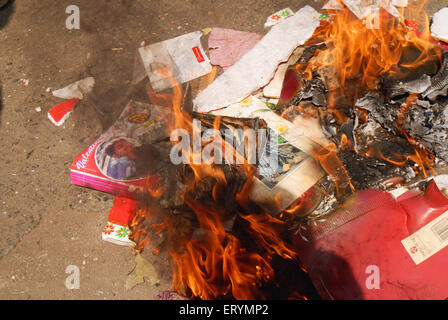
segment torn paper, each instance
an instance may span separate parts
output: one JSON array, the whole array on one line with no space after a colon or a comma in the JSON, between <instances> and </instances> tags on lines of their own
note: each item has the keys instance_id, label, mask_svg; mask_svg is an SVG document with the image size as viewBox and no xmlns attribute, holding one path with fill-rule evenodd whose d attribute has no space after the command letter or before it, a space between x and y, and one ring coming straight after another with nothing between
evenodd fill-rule
<instances>
[{"instance_id":1,"label":"torn paper","mask_svg":"<svg viewBox=\"0 0 448 320\"><path fill-rule=\"evenodd\" d=\"M249 96L249 97L238 103L233 104L226 108L210 112L214 115L242 118L259 118L264 120L270 128L280 134L293 145L309 154L314 152L330 142L322 135L322 131L320 125L315 123L311 120L308 122L296 118L293 123L283 118L274 112L261 100L253 96Z\"/></svg>"},{"instance_id":2,"label":"torn paper","mask_svg":"<svg viewBox=\"0 0 448 320\"><path fill-rule=\"evenodd\" d=\"M257 34L229 29L217 28L213 28L209 37L208 44L209 42L209 52L211 64L220 66L225 70L229 68L256 45L262 36Z\"/></svg>"},{"instance_id":3,"label":"torn paper","mask_svg":"<svg viewBox=\"0 0 448 320\"><path fill-rule=\"evenodd\" d=\"M448 42L448 7L442 9L435 13L433 17L433 21L431 27L431 33L433 37L443 41Z\"/></svg>"},{"instance_id":4,"label":"torn paper","mask_svg":"<svg viewBox=\"0 0 448 320\"><path fill-rule=\"evenodd\" d=\"M338 0L329 0L323 7L323 9L330 10L342 10L343 8L339 2Z\"/></svg>"},{"instance_id":5,"label":"torn paper","mask_svg":"<svg viewBox=\"0 0 448 320\"><path fill-rule=\"evenodd\" d=\"M263 88L263 96L270 98L280 98L280 96L286 71L287 71L288 67L296 63L300 57L303 51L303 48L297 48L286 63L281 63L276 72L274 77L268 85Z\"/></svg>"},{"instance_id":6,"label":"torn paper","mask_svg":"<svg viewBox=\"0 0 448 320\"><path fill-rule=\"evenodd\" d=\"M408 0L392 0L392 5L396 7L407 7L408 5Z\"/></svg>"},{"instance_id":7,"label":"torn paper","mask_svg":"<svg viewBox=\"0 0 448 320\"><path fill-rule=\"evenodd\" d=\"M273 14L268 17L266 23L265 21L264 27L268 27L273 26L282 21L294 15L294 12L289 8L285 8Z\"/></svg>"},{"instance_id":8,"label":"torn paper","mask_svg":"<svg viewBox=\"0 0 448 320\"><path fill-rule=\"evenodd\" d=\"M259 118L264 120L269 128L278 134L277 156L275 163L264 161L261 157L256 167L258 174L254 180L250 198L273 215L278 214L289 206L324 176L322 169L310 155L320 148L320 144L310 139L308 127L304 130L278 115L270 109L260 100L252 96L240 102L221 110L213 111L212 114L224 116L248 118ZM321 131L320 125L317 129ZM270 150L271 155L274 150Z\"/></svg>"},{"instance_id":9,"label":"torn paper","mask_svg":"<svg viewBox=\"0 0 448 320\"><path fill-rule=\"evenodd\" d=\"M52 108L48 111L47 115L49 119L53 124L57 126L61 126L68 118L80 99L78 98L75 98L68 100Z\"/></svg>"},{"instance_id":10,"label":"torn paper","mask_svg":"<svg viewBox=\"0 0 448 320\"><path fill-rule=\"evenodd\" d=\"M240 101L247 97L254 91L267 85L274 75L279 64L288 60L293 51L299 46L305 43L313 34L315 30L320 24L319 17L321 15L310 6L305 6L293 16L282 23L276 25L245 55L204 90L198 94L194 101L194 105L195 111L202 112L207 112L221 108Z\"/></svg>"},{"instance_id":11,"label":"torn paper","mask_svg":"<svg viewBox=\"0 0 448 320\"><path fill-rule=\"evenodd\" d=\"M88 94L93 88L95 84L95 80L93 77L89 77L71 84L61 89L56 90L51 93L58 98L67 99L74 99L74 98L82 100L85 94Z\"/></svg>"},{"instance_id":12,"label":"torn paper","mask_svg":"<svg viewBox=\"0 0 448 320\"><path fill-rule=\"evenodd\" d=\"M107 221L106 225L102 232L102 239L109 242L120 245L132 246L136 244L130 239L131 232L129 228L129 225L134 215L139 201L124 197L115 196L114 204L110 211Z\"/></svg>"},{"instance_id":13,"label":"torn paper","mask_svg":"<svg viewBox=\"0 0 448 320\"><path fill-rule=\"evenodd\" d=\"M379 9L382 8L392 15L398 18L400 14L397 8L393 5L391 0L341 0L347 8L348 8L361 20L373 15L379 15Z\"/></svg>"},{"instance_id":14,"label":"torn paper","mask_svg":"<svg viewBox=\"0 0 448 320\"><path fill-rule=\"evenodd\" d=\"M149 78L152 87L154 91L161 91L172 87L172 82L164 75L160 73L161 67L169 67L175 80L179 83L185 83L191 80L202 76L211 72L212 68L210 61L203 49L200 40L203 32L197 31L164 41L143 47L138 49L139 57L137 61L137 68L143 68Z\"/></svg>"},{"instance_id":15,"label":"torn paper","mask_svg":"<svg viewBox=\"0 0 448 320\"><path fill-rule=\"evenodd\" d=\"M131 232L128 226L124 226L116 224L112 222L108 221L102 232L102 240L113 243L118 245L127 246L133 246L136 244L129 238L131 233Z\"/></svg>"}]
</instances>

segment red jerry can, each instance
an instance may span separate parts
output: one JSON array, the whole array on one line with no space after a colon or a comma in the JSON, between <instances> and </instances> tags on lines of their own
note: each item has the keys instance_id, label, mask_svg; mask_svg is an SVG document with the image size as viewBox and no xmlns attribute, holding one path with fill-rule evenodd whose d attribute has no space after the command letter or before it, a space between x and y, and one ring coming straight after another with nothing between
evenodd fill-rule
<instances>
[{"instance_id":1,"label":"red jerry can","mask_svg":"<svg viewBox=\"0 0 448 320\"><path fill-rule=\"evenodd\" d=\"M433 179L424 193L409 191L396 199L391 194L378 190L362 190L342 208L326 216L323 221L300 226L293 230L293 240L299 256L315 287L323 299L377 300L444 299L448 298L448 222L448 199L439 189Z\"/></svg>"}]
</instances>

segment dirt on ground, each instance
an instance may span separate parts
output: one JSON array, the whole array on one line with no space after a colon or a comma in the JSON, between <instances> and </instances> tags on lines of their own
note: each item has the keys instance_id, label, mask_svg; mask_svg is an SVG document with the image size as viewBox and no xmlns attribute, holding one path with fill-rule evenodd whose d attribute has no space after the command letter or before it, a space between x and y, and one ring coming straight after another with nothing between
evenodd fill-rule
<instances>
[{"instance_id":1,"label":"dirt on ground","mask_svg":"<svg viewBox=\"0 0 448 320\"><path fill-rule=\"evenodd\" d=\"M40 0L15 0L0 11L0 138L0 299L154 299L159 292L170 289L171 270L166 260L155 256L147 255L158 271L160 281L155 286L147 282L129 291L125 290L126 279L134 264L132 249L102 241L101 234L114 199L112 195L71 185L69 171L73 159L114 122L124 107L120 100L131 80L137 48L143 44L150 44L209 27L220 27L265 34L264 23L269 15L288 6L295 11L308 4L319 10L324 1L287 0L169 0ZM63 101L51 95L50 89L57 89L88 76L96 78L94 94L99 107L97 111L82 100L64 125L59 127L52 124L47 117L47 110ZM80 9L80 30L67 30L66 25L66 7L76 4ZM72 291L66 288L66 268L72 265L80 267L80 288ZM446 5L446 0L433 0L428 2L428 15ZM22 79L30 81L25 87Z\"/></svg>"}]
</instances>

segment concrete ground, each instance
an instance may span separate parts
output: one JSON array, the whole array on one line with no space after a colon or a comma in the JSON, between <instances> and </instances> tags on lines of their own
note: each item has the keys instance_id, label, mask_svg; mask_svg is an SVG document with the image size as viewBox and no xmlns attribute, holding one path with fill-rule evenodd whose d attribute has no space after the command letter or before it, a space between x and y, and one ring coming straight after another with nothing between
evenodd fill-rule
<instances>
[{"instance_id":1,"label":"concrete ground","mask_svg":"<svg viewBox=\"0 0 448 320\"><path fill-rule=\"evenodd\" d=\"M0 11L0 104L0 274L0 299L153 299L157 293L170 288L169 273L165 263L159 263L157 257L151 258L159 272L160 282L157 286L146 283L126 292L125 283L134 261L131 249L114 245L101 240L101 233L113 202L111 195L70 185L69 170L73 158L91 144L116 118L124 106L117 103L131 79L136 51L142 42L149 44L212 26L264 33L263 25L268 15L288 6L296 11L307 3L319 10L323 1L289 0L169 0L40 0L17 0ZM56 89L88 76L96 78L95 95L101 115L82 101L62 127L56 127L47 119L47 111L62 100L52 96L46 89ZM69 30L65 27L66 7L73 4L80 6L81 30ZM68 290L64 284L68 276L65 272L68 265L77 265L80 269L80 290ZM445 5L446 0L428 0L428 11L430 15ZM21 79L29 79L29 86L23 86Z\"/></svg>"}]
</instances>

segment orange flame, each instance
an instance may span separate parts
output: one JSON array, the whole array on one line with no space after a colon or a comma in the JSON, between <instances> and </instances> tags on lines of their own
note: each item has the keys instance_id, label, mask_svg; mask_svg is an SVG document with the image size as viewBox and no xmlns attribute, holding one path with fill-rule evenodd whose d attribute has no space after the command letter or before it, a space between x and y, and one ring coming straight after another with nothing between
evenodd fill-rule
<instances>
[{"instance_id":1,"label":"orange flame","mask_svg":"<svg viewBox=\"0 0 448 320\"><path fill-rule=\"evenodd\" d=\"M172 258L174 274L173 289L181 293L202 299L214 299L230 294L237 299L259 299L264 298L259 287L266 282L273 281L274 271L270 263L274 256L295 260L295 253L280 235L285 233L285 223L264 212L256 213L251 211L249 198L252 180L256 169L245 160L237 168L246 175L246 181L240 191L234 196L238 206L234 220L243 239L226 230L224 222L229 213L223 204L227 195L222 192L227 184L226 176L220 167L211 162L197 164L192 160L196 156L201 156L202 150L195 150L190 145L189 152L190 161L188 165L194 174L194 179L185 182L186 186L183 196L184 203L193 211L197 228L185 233L179 234L179 217L159 209L156 201L164 192L162 187L148 183L146 187L147 198L131 223L132 237L137 243L137 249L141 250L150 243L150 230L157 233L166 232L170 241L169 252ZM181 128L192 134L195 129L192 117L181 109L182 91L167 69L161 69L161 74L172 82L173 90L171 94L156 93L147 85L149 98L152 103L173 110L174 119L168 124L169 130ZM212 189L213 204L206 204L194 199L191 195L204 179L212 179L215 183ZM213 128L219 129L221 118L216 117ZM233 148L233 157L241 157ZM296 292L293 297L305 298ZM227 142L223 141L225 148L229 148ZM202 148L208 142L202 141Z\"/></svg>"},{"instance_id":2,"label":"orange flame","mask_svg":"<svg viewBox=\"0 0 448 320\"><path fill-rule=\"evenodd\" d=\"M431 176L438 175L433 168L434 159L434 155L428 150L420 144L413 138L408 135L402 127L403 118L405 111L415 103L419 96L415 94L411 94L407 99L405 103L399 111L399 113L396 125L402 135L406 137L406 138L414 148L415 152L415 155L409 155L407 158L417 164L418 168L421 168L423 175L428 179L428 171ZM419 170L415 170L417 175L418 171Z\"/></svg>"},{"instance_id":3,"label":"orange flame","mask_svg":"<svg viewBox=\"0 0 448 320\"><path fill-rule=\"evenodd\" d=\"M322 39L326 42L328 48L316 52L315 57L306 65L297 64L296 69L303 77L311 79L313 71L325 66L334 76L337 81L331 81L327 83L328 94L327 98L328 108L334 115L340 124L344 122L349 118L343 112L340 103L354 105L359 93L368 89L377 89L381 76L403 78L407 76L414 70L427 65L431 66L435 62L441 62L442 52L437 44L431 38L428 18L423 9L426 1L422 1L417 5L410 3L406 10L400 12L400 17L394 17L381 8L376 21L369 21L374 27L369 28L348 9L338 10L332 16L331 20L316 32L315 37ZM407 155L395 155L396 160L384 156L379 149L371 150L364 156L376 157L397 166L409 165L409 161L415 163L414 169L416 174L421 172L426 177L435 173L432 167L434 158L432 154L413 139L401 128L402 118L397 119L397 128L415 149L415 153ZM337 155L338 149L333 142L319 150L313 155L336 184L337 192L340 193L343 185L346 192L354 190L346 170ZM408 19L424 20L421 32L407 28L404 17L406 15ZM340 149L353 149L353 143L343 134L340 143ZM403 113L412 103L416 97L411 95L403 108ZM361 114L360 121L366 123L367 115L365 111Z\"/></svg>"},{"instance_id":4,"label":"orange flame","mask_svg":"<svg viewBox=\"0 0 448 320\"><path fill-rule=\"evenodd\" d=\"M379 77L386 74L390 76L405 76L408 68L417 68L434 59L441 61L441 49L431 40L428 16L423 15L424 22L421 34L407 28L404 22L404 14L410 19L422 18L425 1L421 1L419 5L410 4L400 18L394 17L381 8L379 16L376 18L374 27L369 28L348 9L338 10L329 23L320 29L319 34L327 43L328 50L324 50L317 61L309 66L307 70L308 75L318 67L324 65L335 69L341 88L345 88L348 79L361 77L361 84L370 89L376 89ZM411 49L419 55L408 62L406 58L406 52Z\"/></svg>"},{"instance_id":5,"label":"orange flame","mask_svg":"<svg viewBox=\"0 0 448 320\"><path fill-rule=\"evenodd\" d=\"M336 187L336 197L348 195L355 191L355 189L350 180L350 177L343 164L337 155L338 148L334 142L327 144L327 146L323 147L312 156L319 161L322 168L327 172L334 182Z\"/></svg>"},{"instance_id":6,"label":"orange flame","mask_svg":"<svg viewBox=\"0 0 448 320\"><path fill-rule=\"evenodd\" d=\"M231 293L235 299L258 299L265 298L260 294L259 286L273 278L274 272L270 264L273 255L277 254L286 259L294 259L295 253L284 244L278 234L278 227L283 227L283 222L266 214L257 215L253 214L239 216L246 232L257 244L258 248L257 252L251 251L243 247L242 242L234 235L225 230L221 217L225 214L223 207L207 207L202 204L187 198L186 203L189 207L194 209L197 218L199 222L202 235L200 239L184 239L185 250L180 252L176 251L171 252L175 265L175 277L173 283L174 289L188 288L194 297L198 297L202 299L214 299Z\"/></svg>"}]
</instances>

